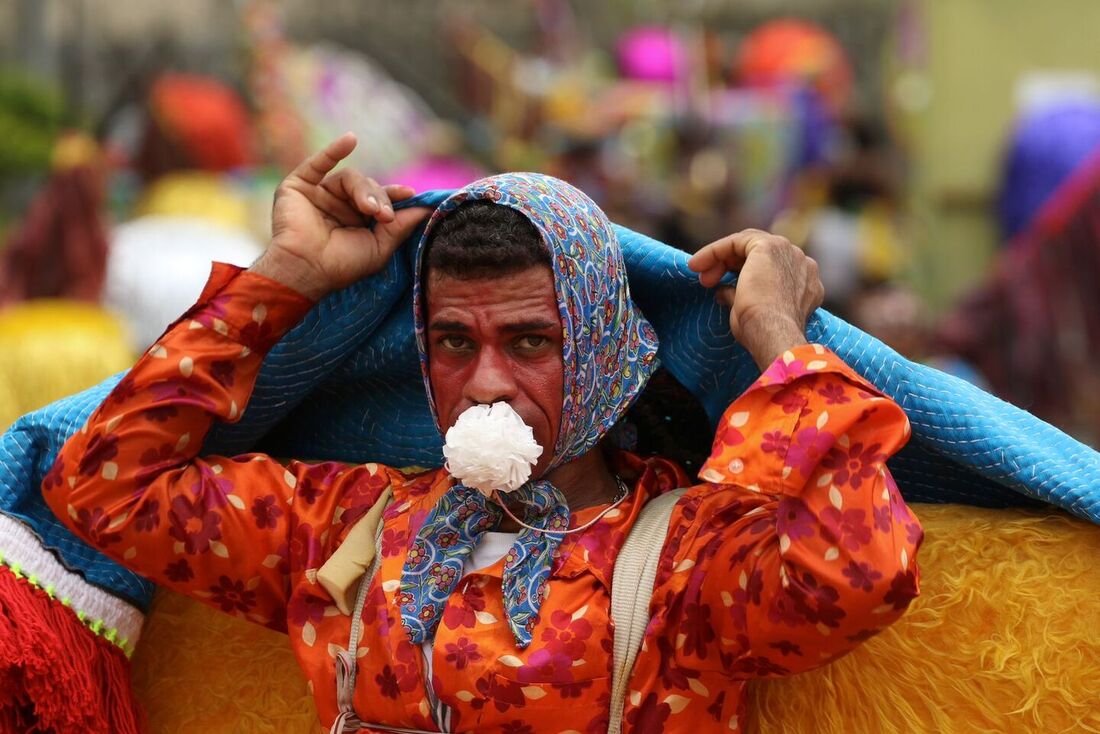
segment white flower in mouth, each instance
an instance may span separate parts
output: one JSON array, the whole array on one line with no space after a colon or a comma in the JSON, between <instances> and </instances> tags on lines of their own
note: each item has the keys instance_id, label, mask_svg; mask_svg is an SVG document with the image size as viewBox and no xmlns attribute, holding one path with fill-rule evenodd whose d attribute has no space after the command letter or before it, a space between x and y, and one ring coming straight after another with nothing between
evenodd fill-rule
<instances>
[{"instance_id":1,"label":"white flower in mouth","mask_svg":"<svg viewBox=\"0 0 1100 734\"><path fill-rule=\"evenodd\" d=\"M446 442L443 451L448 471L466 486L473 487L489 497L493 491L510 492L516 490L528 480L533 466L544 451L534 439L532 430L506 402L498 402L491 405L475 405L464 411L446 434Z\"/></svg>"}]
</instances>

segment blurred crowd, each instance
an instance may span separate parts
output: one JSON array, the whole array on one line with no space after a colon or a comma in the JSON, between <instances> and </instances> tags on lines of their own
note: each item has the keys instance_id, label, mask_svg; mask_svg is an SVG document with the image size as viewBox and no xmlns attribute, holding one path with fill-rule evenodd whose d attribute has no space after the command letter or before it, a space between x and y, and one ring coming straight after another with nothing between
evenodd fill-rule
<instances>
[{"instance_id":1,"label":"blurred crowd","mask_svg":"<svg viewBox=\"0 0 1100 734\"><path fill-rule=\"evenodd\" d=\"M787 18L765 21L735 42L700 27L646 25L625 29L612 46L595 48L578 33L567 3L537 2L539 35L520 49L468 18L448 16L439 35L451 58L462 115L439 116L415 89L399 83L375 59L332 43L294 44L274 2L239 3L244 48L239 74L224 80L166 68L133 80L128 95L102 119L89 123L48 84L12 69L0 72L0 179L38 182L25 206L0 220L0 424L128 366L198 295L212 259L248 265L265 247L272 190L285 171L332 137L352 129L362 140L350 163L385 182L405 183L419 190L455 187L500 170L539 170L567 179L592 196L615 221L689 252L736 229L754 226L783 234L819 260L829 309L901 352L981 385L1094 444L1100 440L1100 372L1090 363L1100 341L1100 103L1079 98L1057 100L1019 120L1007 145L997 215L1004 242L989 277L948 313L932 315L915 291L903 150L896 144L887 113L857 101L853 59L833 33L809 21Z\"/></svg>"}]
</instances>

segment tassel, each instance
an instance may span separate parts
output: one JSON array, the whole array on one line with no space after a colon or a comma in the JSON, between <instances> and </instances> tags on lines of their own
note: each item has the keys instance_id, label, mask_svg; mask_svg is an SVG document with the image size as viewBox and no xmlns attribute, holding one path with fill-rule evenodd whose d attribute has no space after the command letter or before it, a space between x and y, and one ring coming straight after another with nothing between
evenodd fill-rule
<instances>
[{"instance_id":1,"label":"tassel","mask_svg":"<svg viewBox=\"0 0 1100 734\"><path fill-rule=\"evenodd\" d=\"M144 716L130 686L129 661L120 648L92 632L72 610L12 571L8 566L0 564L0 731L36 732L75 731L111 734L137 734L144 730Z\"/></svg>"}]
</instances>

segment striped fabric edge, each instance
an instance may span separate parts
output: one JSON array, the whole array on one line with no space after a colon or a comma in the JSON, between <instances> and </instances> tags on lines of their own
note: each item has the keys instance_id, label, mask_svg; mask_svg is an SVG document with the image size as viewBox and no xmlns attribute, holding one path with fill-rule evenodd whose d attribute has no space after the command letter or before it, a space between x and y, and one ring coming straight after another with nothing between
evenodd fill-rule
<instances>
[{"instance_id":1,"label":"striped fabric edge","mask_svg":"<svg viewBox=\"0 0 1100 734\"><path fill-rule=\"evenodd\" d=\"M131 656L140 637L144 616L141 611L115 596L89 583L77 573L65 568L55 556L42 545L37 535L23 523L0 512L0 563L9 567L14 574L47 593L52 598L72 609L89 630L120 648L127 657Z\"/></svg>"}]
</instances>

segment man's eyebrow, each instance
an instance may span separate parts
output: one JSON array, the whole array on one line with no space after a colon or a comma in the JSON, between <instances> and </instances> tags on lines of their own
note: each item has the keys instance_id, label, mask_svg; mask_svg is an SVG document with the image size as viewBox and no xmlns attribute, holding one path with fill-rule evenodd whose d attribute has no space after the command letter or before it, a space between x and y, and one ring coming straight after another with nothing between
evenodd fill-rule
<instances>
[{"instance_id":1,"label":"man's eyebrow","mask_svg":"<svg viewBox=\"0 0 1100 734\"><path fill-rule=\"evenodd\" d=\"M534 332L561 327L558 323L542 320L533 320L504 325L501 330L507 333Z\"/></svg>"},{"instance_id":2,"label":"man's eyebrow","mask_svg":"<svg viewBox=\"0 0 1100 734\"><path fill-rule=\"evenodd\" d=\"M441 320L435 320L429 326L429 330L440 331L446 331L463 333L467 333L471 331L470 327L461 322Z\"/></svg>"}]
</instances>

